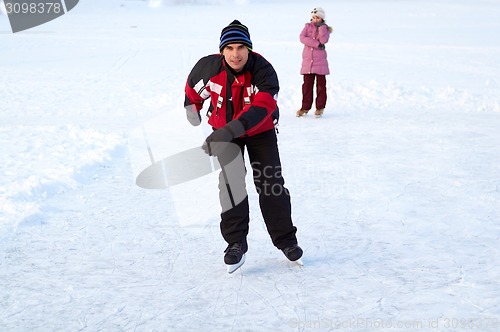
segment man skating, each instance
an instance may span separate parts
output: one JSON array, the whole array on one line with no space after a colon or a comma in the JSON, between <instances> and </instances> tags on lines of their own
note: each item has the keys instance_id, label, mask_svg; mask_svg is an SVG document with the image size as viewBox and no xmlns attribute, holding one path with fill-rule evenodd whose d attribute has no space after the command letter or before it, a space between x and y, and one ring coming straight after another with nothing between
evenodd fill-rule
<instances>
[{"instance_id":1,"label":"man skating","mask_svg":"<svg viewBox=\"0 0 500 332\"><path fill-rule=\"evenodd\" d=\"M207 114L209 123L215 130L205 140L203 147L206 153L217 157L222 168L219 178L219 193L222 209L220 227L222 235L228 246L225 251L224 261L228 266L228 270L231 274L245 262L245 254L248 249L247 236L249 228L249 208L245 185L245 177L246 171L243 162L234 162L236 158L242 158L246 147L253 173L253 178L259 197L259 205L269 234L274 245L281 250L290 261L295 261L301 264L302 250L297 244L296 229L291 220L291 205L289 191L284 186L274 121L278 120L279 112L276 100L279 89L279 84L276 72L270 63L260 55L252 51L252 43L247 27L235 20L221 31L219 48L220 54L209 55L200 59L190 72L185 87L185 107L188 120L195 126L201 123L200 111L206 99L211 99Z\"/></svg>"}]
</instances>

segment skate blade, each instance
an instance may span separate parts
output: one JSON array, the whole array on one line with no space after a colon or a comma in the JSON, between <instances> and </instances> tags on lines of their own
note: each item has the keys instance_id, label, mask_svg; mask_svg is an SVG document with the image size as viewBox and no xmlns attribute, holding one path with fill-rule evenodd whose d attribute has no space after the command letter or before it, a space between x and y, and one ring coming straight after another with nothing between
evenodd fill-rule
<instances>
[{"instance_id":1,"label":"skate blade","mask_svg":"<svg viewBox=\"0 0 500 332\"><path fill-rule=\"evenodd\" d=\"M299 267L303 267L304 265L304 264L301 258L297 259L296 261L292 261L292 263L294 263L298 265Z\"/></svg>"},{"instance_id":2,"label":"skate blade","mask_svg":"<svg viewBox=\"0 0 500 332\"><path fill-rule=\"evenodd\" d=\"M231 274L234 272L243 265L245 261L245 257L246 255L244 254L239 262L235 264L227 264L227 271L230 275Z\"/></svg>"}]
</instances>

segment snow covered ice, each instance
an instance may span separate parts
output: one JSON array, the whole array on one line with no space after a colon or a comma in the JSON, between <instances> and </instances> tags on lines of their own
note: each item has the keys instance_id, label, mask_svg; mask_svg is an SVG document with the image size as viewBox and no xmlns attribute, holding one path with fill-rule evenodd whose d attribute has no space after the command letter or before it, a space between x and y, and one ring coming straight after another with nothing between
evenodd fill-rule
<instances>
[{"instance_id":1,"label":"snow covered ice","mask_svg":"<svg viewBox=\"0 0 500 332\"><path fill-rule=\"evenodd\" d=\"M217 331L400 330L476 330L497 331L500 327L500 21L499 1L434 0L410 1L363 0L318 2L271 0L182 1L82 0L71 12L39 27L12 34L6 14L0 16L0 331ZM220 30L235 18L249 27L255 50L265 56L277 70L281 84L279 140L284 176L292 196L293 216L304 253L302 269L293 265L273 246L265 230L253 185L249 182L251 221L246 262L235 274L228 275L222 258L225 245L219 232L216 173L163 190L146 190L135 185L135 176L151 162L148 145L155 160L200 145L211 128L192 128L185 118L183 89L188 72L200 57L217 51ZM327 47L332 74L327 77L328 101L323 118L295 117L301 98L299 34L313 6L321 4L334 31Z\"/></svg>"}]
</instances>

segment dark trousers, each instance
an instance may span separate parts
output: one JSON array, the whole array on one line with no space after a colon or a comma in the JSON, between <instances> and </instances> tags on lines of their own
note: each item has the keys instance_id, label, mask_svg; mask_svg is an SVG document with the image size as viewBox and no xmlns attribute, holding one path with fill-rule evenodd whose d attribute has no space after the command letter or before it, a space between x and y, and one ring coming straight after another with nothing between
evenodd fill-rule
<instances>
[{"instance_id":1,"label":"dark trousers","mask_svg":"<svg viewBox=\"0 0 500 332\"><path fill-rule=\"evenodd\" d=\"M312 106L313 102L313 97L314 83L316 79L316 109L324 109L326 105L327 98L326 85L326 75L308 74L303 75L302 96L302 110L310 110Z\"/></svg>"},{"instance_id":2,"label":"dark trousers","mask_svg":"<svg viewBox=\"0 0 500 332\"><path fill-rule=\"evenodd\" d=\"M259 203L262 215L273 244L280 250L297 243L296 234L296 227L292 224L290 195L288 189L284 187L284 180L281 173L281 166L275 130L270 130L250 137L238 138L232 141L239 147L240 154L236 158L242 158L246 147L253 174L253 180L259 196ZM246 169L242 160L236 160L240 163L231 163L231 159L234 158L234 154L228 158L224 155L218 157L222 168L219 178L219 189L222 208L220 228L222 235L227 244L231 244L245 239L249 229L249 209L248 196L246 195L245 180ZM228 208L228 195L232 202ZM231 188L228 189L228 181Z\"/></svg>"}]
</instances>

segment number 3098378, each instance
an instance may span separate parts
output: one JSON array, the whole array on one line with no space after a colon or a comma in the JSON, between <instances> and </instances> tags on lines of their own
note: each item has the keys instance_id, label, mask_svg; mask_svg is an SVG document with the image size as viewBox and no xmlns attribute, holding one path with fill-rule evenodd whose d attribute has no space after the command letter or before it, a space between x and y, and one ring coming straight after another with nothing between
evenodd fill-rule
<instances>
[{"instance_id":1,"label":"number 3098378","mask_svg":"<svg viewBox=\"0 0 500 332\"><path fill-rule=\"evenodd\" d=\"M60 3L44 2L46 3L5 3L5 6L7 14L60 14L63 10Z\"/></svg>"}]
</instances>

